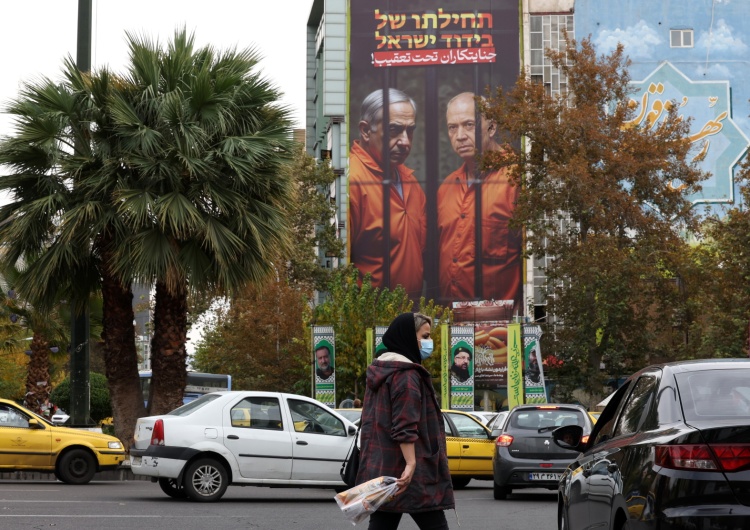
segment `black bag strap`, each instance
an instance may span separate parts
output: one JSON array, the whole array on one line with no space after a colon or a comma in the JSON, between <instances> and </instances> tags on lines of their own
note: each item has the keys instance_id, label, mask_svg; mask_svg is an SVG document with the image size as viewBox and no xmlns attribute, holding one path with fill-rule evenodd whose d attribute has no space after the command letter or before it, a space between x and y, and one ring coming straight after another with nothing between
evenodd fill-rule
<instances>
[{"instance_id":1,"label":"black bag strap","mask_svg":"<svg viewBox=\"0 0 750 530\"><path fill-rule=\"evenodd\" d=\"M344 462L348 462L350 458L353 451L354 447L357 442L361 426L361 421L360 419L360 423L357 427L357 430L355 434L354 439L345 459Z\"/></svg>"}]
</instances>

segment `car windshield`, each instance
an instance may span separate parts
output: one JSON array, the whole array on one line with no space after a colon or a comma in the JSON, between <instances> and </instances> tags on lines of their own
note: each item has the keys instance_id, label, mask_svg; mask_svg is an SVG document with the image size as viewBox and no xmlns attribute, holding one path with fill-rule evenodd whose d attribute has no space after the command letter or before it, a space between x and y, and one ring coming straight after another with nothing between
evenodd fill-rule
<instances>
[{"instance_id":1,"label":"car windshield","mask_svg":"<svg viewBox=\"0 0 750 530\"><path fill-rule=\"evenodd\" d=\"M686 420L695 421L722 418L750 418L750 370L744 369L733 369L731 370L705 370L680 373L676 375L676 379Z\"/></svg>"},{"instance_id":2,"label":"car windshield","mask_svg":"<svg viewBox=\"0 0 750 530\"><path fill-rule=\"evenodd\" d=\"M515 411L511 414L510 425L512 428L519 429L536 430L548 428L553 429L560 426L577 425L585 427L585 421L583 417L583 413L577 410L560 408L550 409L526 409Z\"/></svg>"},{"instance_id":3,"label":"car windshield","mask_svg":"<svg viewBox=\"0 0 750 530\"><path fill-rule=\"evenodd\" d=\"M181 406L168 413L168 415L181 416L186 416L203 407L221 396L220 394L206 394L195 400Z\"/></svg>"},{"instance_id":4,"label":"car windshield","mask_svg":"<svg viewBox=\"0 0 750 530\"><path fill-rule=\"evenodd\" d=\"M337 412L342 416L348 420L354 422L360 418L362 413L362 410L344 409L337 409Z\"/></svg>"}]
</instances>

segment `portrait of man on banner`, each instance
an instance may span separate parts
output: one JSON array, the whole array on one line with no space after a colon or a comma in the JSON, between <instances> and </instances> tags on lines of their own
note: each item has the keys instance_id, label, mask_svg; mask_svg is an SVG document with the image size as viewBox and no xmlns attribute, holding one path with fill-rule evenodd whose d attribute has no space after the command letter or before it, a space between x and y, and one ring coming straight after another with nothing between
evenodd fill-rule
<instances>
[{"instance_id":1,"label":"portrait of man on banner","mask_svg":"<svg viewBox=\"0 0 750 530\"><path fill-rule=\"evenodd\" d=\"M468 385L472 385L473 371L473 355L472 348L466 342L460 342L452 349L452 364L450 369L451 375L451 383L453 386Z\"/></svg>"},{"instance_id":2,"label":"portrait of man on banner","mask_svg":"<svg viewBox=\"0 0 750 530\"><path fill-rule=\"evenodd\" d=\"M315 369L317 379L325 381L331 379L334 375L334 353L331 344L326 341L320 341L316 346L314 351L315 355Z\"/></svg>"}]
</instances>

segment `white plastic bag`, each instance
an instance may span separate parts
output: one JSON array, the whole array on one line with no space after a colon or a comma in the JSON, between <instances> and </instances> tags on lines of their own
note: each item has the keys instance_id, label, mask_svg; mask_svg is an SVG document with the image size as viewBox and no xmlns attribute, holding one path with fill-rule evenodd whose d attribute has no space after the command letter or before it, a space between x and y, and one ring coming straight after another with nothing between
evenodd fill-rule
<instances>
[{"instance_id":1,"label":"white plastic bag","mask_svg":"<svg viewBox=\"0 0 750 530\"><path fill-rule=\"evenodd\" d=\"M381 476L347 490L336 495L335 499L341 509L343 514L355 525L368 517L372 513L385 503L391 500L398 489L396 482L397 479L393 477Z\"/></svg>"}]
</instances>

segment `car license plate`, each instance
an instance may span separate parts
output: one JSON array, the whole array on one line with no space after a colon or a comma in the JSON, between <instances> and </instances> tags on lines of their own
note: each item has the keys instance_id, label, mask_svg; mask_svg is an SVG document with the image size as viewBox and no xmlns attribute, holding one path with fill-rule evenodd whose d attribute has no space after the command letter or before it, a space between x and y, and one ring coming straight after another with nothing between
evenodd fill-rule
<instances>
[{"instance_id":1,"label":"car license plate","mask_svg":"<svg viewBox=\"0 0 750 530\"><path fill-rule=\"evenodd\" d=\"M559 481L563 475L561 473L529 473L529 480L534 481Z\"/></svg>"},{"instance_id":2,"label":"car license plate","mask_svg":"<svg viewBox=\"0 0 750 530\"><path fill-rule=\"evenodd\" d=\"M138 456L140 457L132 457L131 462L131 466L141 466L142 461L142 457Z\"/></svg>"}]
</instances>

